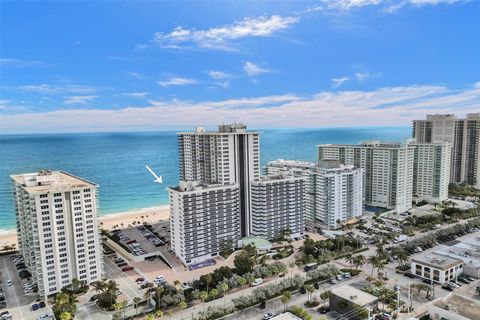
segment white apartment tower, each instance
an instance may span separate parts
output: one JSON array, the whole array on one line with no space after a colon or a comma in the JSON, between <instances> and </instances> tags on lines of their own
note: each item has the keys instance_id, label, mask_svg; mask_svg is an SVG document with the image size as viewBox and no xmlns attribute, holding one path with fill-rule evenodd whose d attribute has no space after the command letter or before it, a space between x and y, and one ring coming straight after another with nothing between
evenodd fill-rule
<instances>
[{"instance_id":1,"label":"white apartment tower","mask_svg":"<svg viewBox=\"0 0 480 320\"><path fill-rule=\"evenodd\" d=\"M241 227L242 237L249 236L251 225L249 220L250 214L250 182L260 179L260 164L259 133L247 131L245 126L241 124L233 124L231 125L220 125L217 132L209 132L198 126L195 132L184 132L178 133L180 176L180 181L190 181L208 184L220 184L225 185L238 184L239 188Z\"/></svg>"},{"instance_id":2,"label":"white apartment tower","mask_svg":"<svg viewBox=\"0 0 480 320\"><path fill-rule=\"evenodd\" d=\"M364 170L360 168L356 168L352 165L342 165L337 162L327 161L320 161L318 170L313 174L312 185L311 187L315 194L315 199L314 208L315 206L314 219L316 225L320 225L330 229L336 229L340 227L339 223L361 217L364 211L363 192L363 174Z\"/></svg>"},{"instance_id":3,"label":"white apartment tower","mask_svg":"<svg viewBox=\"0 0 480 320\"><path fill-rule=\"evenodd\" d=\"M443 143L411 143L415 147L413 189L413 194L430 203L441 202L448 199L448 186L450 181L451 157L452 144L445 142Z\"/></svg>"},{"instance_id":4,"label":"white apartment tower","mask_svg":"<svg viewBox=\"0 0 480 320\"><path fill-rule=\"evenodd\" d=\"M363 169L357 168L350 165L341 165L337 162L327 161L321 161L320 163L279 159L268 163L265 171L267 175L277 175L281 173L286 173L291 174L296 177L303 177L305 180L305 217L307 229L312 231L321 228L337 229L338 225L337 221L343 222L363 215L364 208L363 193Z\"/></svg>"},{"instance_id":5,"label":"white apartment tower","mask_svg":"<svg viewBox=\"0 0 480 320\"><path fill-rule=\"evenodd\" d=\"M464 119L458 119L454 114L435 114L427 115L427 120L414 120L412 132L413 138L419 143L427 143L446 142L452 144L451 168L450 181L456 183L467 183L480 189L480 113L467 114Z\"/></svg>"},{"instance_id":6,"label":"white apartment tower","mask_svg":"<svg viewBox=\"0 0 480 320\"><path fill-rule=\"evenodd\" d=\"M102 258L97 221L96 202L96 185L83 179L61 171L50 171L45 170L35 173L12 175L16 204L17 231L20 252L24 258L26 266L32 274L33 281L38 285L40 295L45 297L60 292L62 288L70 284L73 278L90 283L100 280L102 275Z\"/></svg>"},{"instance_id":7,"label":"white apartment tower","mask_svg":"<svg viewBox=\"0 0 480 320\"><path fill-rule=\"evenodd\" d=\"M351 165L364 170L364 196L365 204L376 207L380 207L394 210L400 213L406 211L412 207L413 171L414 147L410 145L402 145L399 143L382 143L378 141L371 141L369 142L364 142L358 145L335 145L327 144L318 146L318 158L320 161L325 160L333 160L338 161L342 164Z\"/></svg>"},{"instance_id":8,"label":"white apartment tower","mask_svg":"<svg viewBox=\"0 0 480 320\"><path fill-rule=\"evenodd\" d=\"M305 185L305 178L284 174L280 174L275 176L266 176L258 180L251 183L251 220L252 226L251 231L251 235L268 239L272 239L278 236L284 231L289 229L291 237L299 237L303 235L305 230Z\"/></svg>"},{"instance_id":9,"label":"white apartment tower","mask_svg":"<svg viewBox=\"0 0 480 320\"><path fill-rule=\"evenodd\" d=\"M171 249L182 262L186 265L198 263L218 255L224 244L229 243L233 246L241 239L239 188L238 184L220 185L206 185L196 182L185 182L181 181L180 186L169 188L170 204Z\"/></svg>"}]
</instances>

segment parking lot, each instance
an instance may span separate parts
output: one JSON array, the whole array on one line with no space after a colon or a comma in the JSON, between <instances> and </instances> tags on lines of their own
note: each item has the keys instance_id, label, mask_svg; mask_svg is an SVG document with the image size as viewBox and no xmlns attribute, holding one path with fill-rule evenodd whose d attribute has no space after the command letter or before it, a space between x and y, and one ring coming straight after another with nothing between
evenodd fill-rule
<instances>
[{"instance_id":1,"label":"parking lot","mask_svg":"<svg viewBox=\"0 0 480 320\"><path fill-rule=\"evenodd\" d=\"M30 320L35 320L42 316L52 313L51 306L48 305L35 311L31 311L30 306L36 301L34 300L41 298L36 294L26 295L22 286L23 281L18 277L15 267L9 257L10 256L1 256L0 260L1 278L3 291L6 298L7 307L0 310L2 312L7 309L12 316L13 320L21 319ZM10 286L6 284L8 280L12 280L12 285Z\"/></svg>"}]
</instances>

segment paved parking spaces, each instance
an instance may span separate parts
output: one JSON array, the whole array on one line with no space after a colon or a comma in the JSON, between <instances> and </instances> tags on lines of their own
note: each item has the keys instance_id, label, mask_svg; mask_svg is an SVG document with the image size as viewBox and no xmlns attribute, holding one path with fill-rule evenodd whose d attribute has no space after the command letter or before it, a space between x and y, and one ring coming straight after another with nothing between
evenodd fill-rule
<instances>
[{"instance_id":1,"label":"paved parking spaces","mask_svg":"<svg viewBox=\"0 0 480 320\"><path fill-rule=\"evenodd\" d=\"M13 320L21 319L30 320L35 320L40 316L51 313L51 306L47 305L47 307L34 311L30 311L30 305L40 296L36 295L26 295L23 289L21 280L18 276L15 268L8 255L7 256L0 257L0 263L2 286L6 297L7 307L11 314ZM7 286L7 281L10 279L14 285L10 286Z\"/></svg>"},{"instance_id":2,"label":"paved parking spaces","mask_svg":"<svg viewBox=\"0 0 480 320\"><path fill-rule=\"evenodd\" d=\"M141 275L135 271L127 273L123 272L119 267L117 267L110 257L106 257L104 262L105 270L108 279L115 280L119 286L120 289L125 296L125 297L130 303L134 297L143 297L144 292L139 287L135 282L135 278Z\"/></svg>"}]
</instances>

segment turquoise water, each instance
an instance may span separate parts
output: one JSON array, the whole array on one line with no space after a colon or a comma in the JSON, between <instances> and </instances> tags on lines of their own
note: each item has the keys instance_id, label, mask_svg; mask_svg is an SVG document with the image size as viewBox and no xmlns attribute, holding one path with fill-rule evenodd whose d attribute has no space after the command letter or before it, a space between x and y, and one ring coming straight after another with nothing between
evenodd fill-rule
<instances>
[{"instance_id":1,"label":"turquoise water","mask_svg":"<svg viewBox=\"0 0 480 320\"><path fill-rule=\"evenodd\" d=\"M15 219L12 185L9 175L13 174L34 172L40 169L64 170L99 184L100 214L106 214L134 209L168 204L166 186L178 184L178 162L176 132L148 132L146 133L102 133L78 134L0 135L0 229L14 229ZM410 127L376 128L283 129L261 130L261 161L262 165L271 160L281 158L285 159L316 160L316 145L322 143L357 143L363 140L403 140L410 137ZM153 178L144 165L148 165L159 174L163 174L164 185L153 183Z\"/></svg>"}]
</instances>

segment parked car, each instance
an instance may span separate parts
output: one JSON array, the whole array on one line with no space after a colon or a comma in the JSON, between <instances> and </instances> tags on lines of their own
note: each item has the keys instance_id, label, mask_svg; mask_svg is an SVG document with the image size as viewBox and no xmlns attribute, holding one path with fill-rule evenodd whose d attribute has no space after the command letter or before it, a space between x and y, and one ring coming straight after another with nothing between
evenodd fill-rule
<instances>
[{"instance_id":1,"label":"parked car","mask_svg":"<svg viewBox=\"0 0 480 320\"><path fill-rule=\"evenodd\" d=\"M326 314L324 313L330 312L330 308L325 306L321 306L318 310L321 314Z\"/></svg>"},{"instance_id":2,"label":"parked car","mask_svg":"<svg viewBox=\"0 0 480 320\"><path fill-rule=\"evenodd\" d=\"M336 280L332 278L330 281L331 284L336 284Z\"/></svg>"},{"instance_id":3,"label":"parked car","mask_svg":"<svg viewBox=\"0 0 480 320\"><path fill-rule=\"evenodd\" d=\"M30 310L33 311L35 311L39 309L39 307L38 303L34 303L30 306Z\"/></svg>"},{"instance_id":4,"label":"parked car","mask_svg":"<svg viewBox=\"0 0 480 320\"><path fill-rule=\"evenodd\" d=\"M94 295L91 297L90 297L89 301L93 302L93 301L97 300L98 296L99 295L94 294L96 295Z\"/></svg>"},{"instance_id":5,"label":"parked car","mask_svg":"<svg viewBox=\"0 0 480 320\"><path fill-rule=\"evenodd\" d=\"M314 287L315 289L319 289L320 287L320 285L317 281L315 284L314 282Z\"/></svg>"},{"instance_id":6,"label":"parked car","mask_svg":"<svg viewBox=\"0 0 480 320\"><path fill-rule=\"evenodd\" d=\"M263 283L263 279L261 278L256 278L252 284L250 285L253 287L257 286Z\"/></svg>"},{"instance_id":7,"label":"parked car","mask_svg":"<svg viewBox=\"0 0 480 320\"><path fill-rule=\"evenodd\" d=\"M265 314L262 319L264 320L268 320L273 318L274 316L275 318L275 314L270 312L269 312Z\"/></svg>"},{"instance_id":8,"label":"parked car","mask_svg":"<svg viewBox=\"0 0 480 320\"><path fill-rule=\"evenodd\" d=\"M454 289L453 287L447 284L443 284L445 285L442 285L442 288L448 291L453 291Z\"/></svg>"},{"instance_id":9,"label":"parked car","mask_svg":"<svg viewBox=\"0 0 480 320\"><path fill-rule=\"evenodd\" d=\"M133 268L135 267L129 266L127 266L121 269L123 272L127 272L135 269Z\"/></svg>"},{"instance_id":10,"label":"parked car","mask_svg":"<svg viewBox=\"0 0 480 320\"><path fill-rule=\"evenodd\" d=\"M1 314L0 312L0 319L4 320L11 319L12 319L12 316L8 310L5 311L4 310Z\"/></svg>"}]
</instances>

